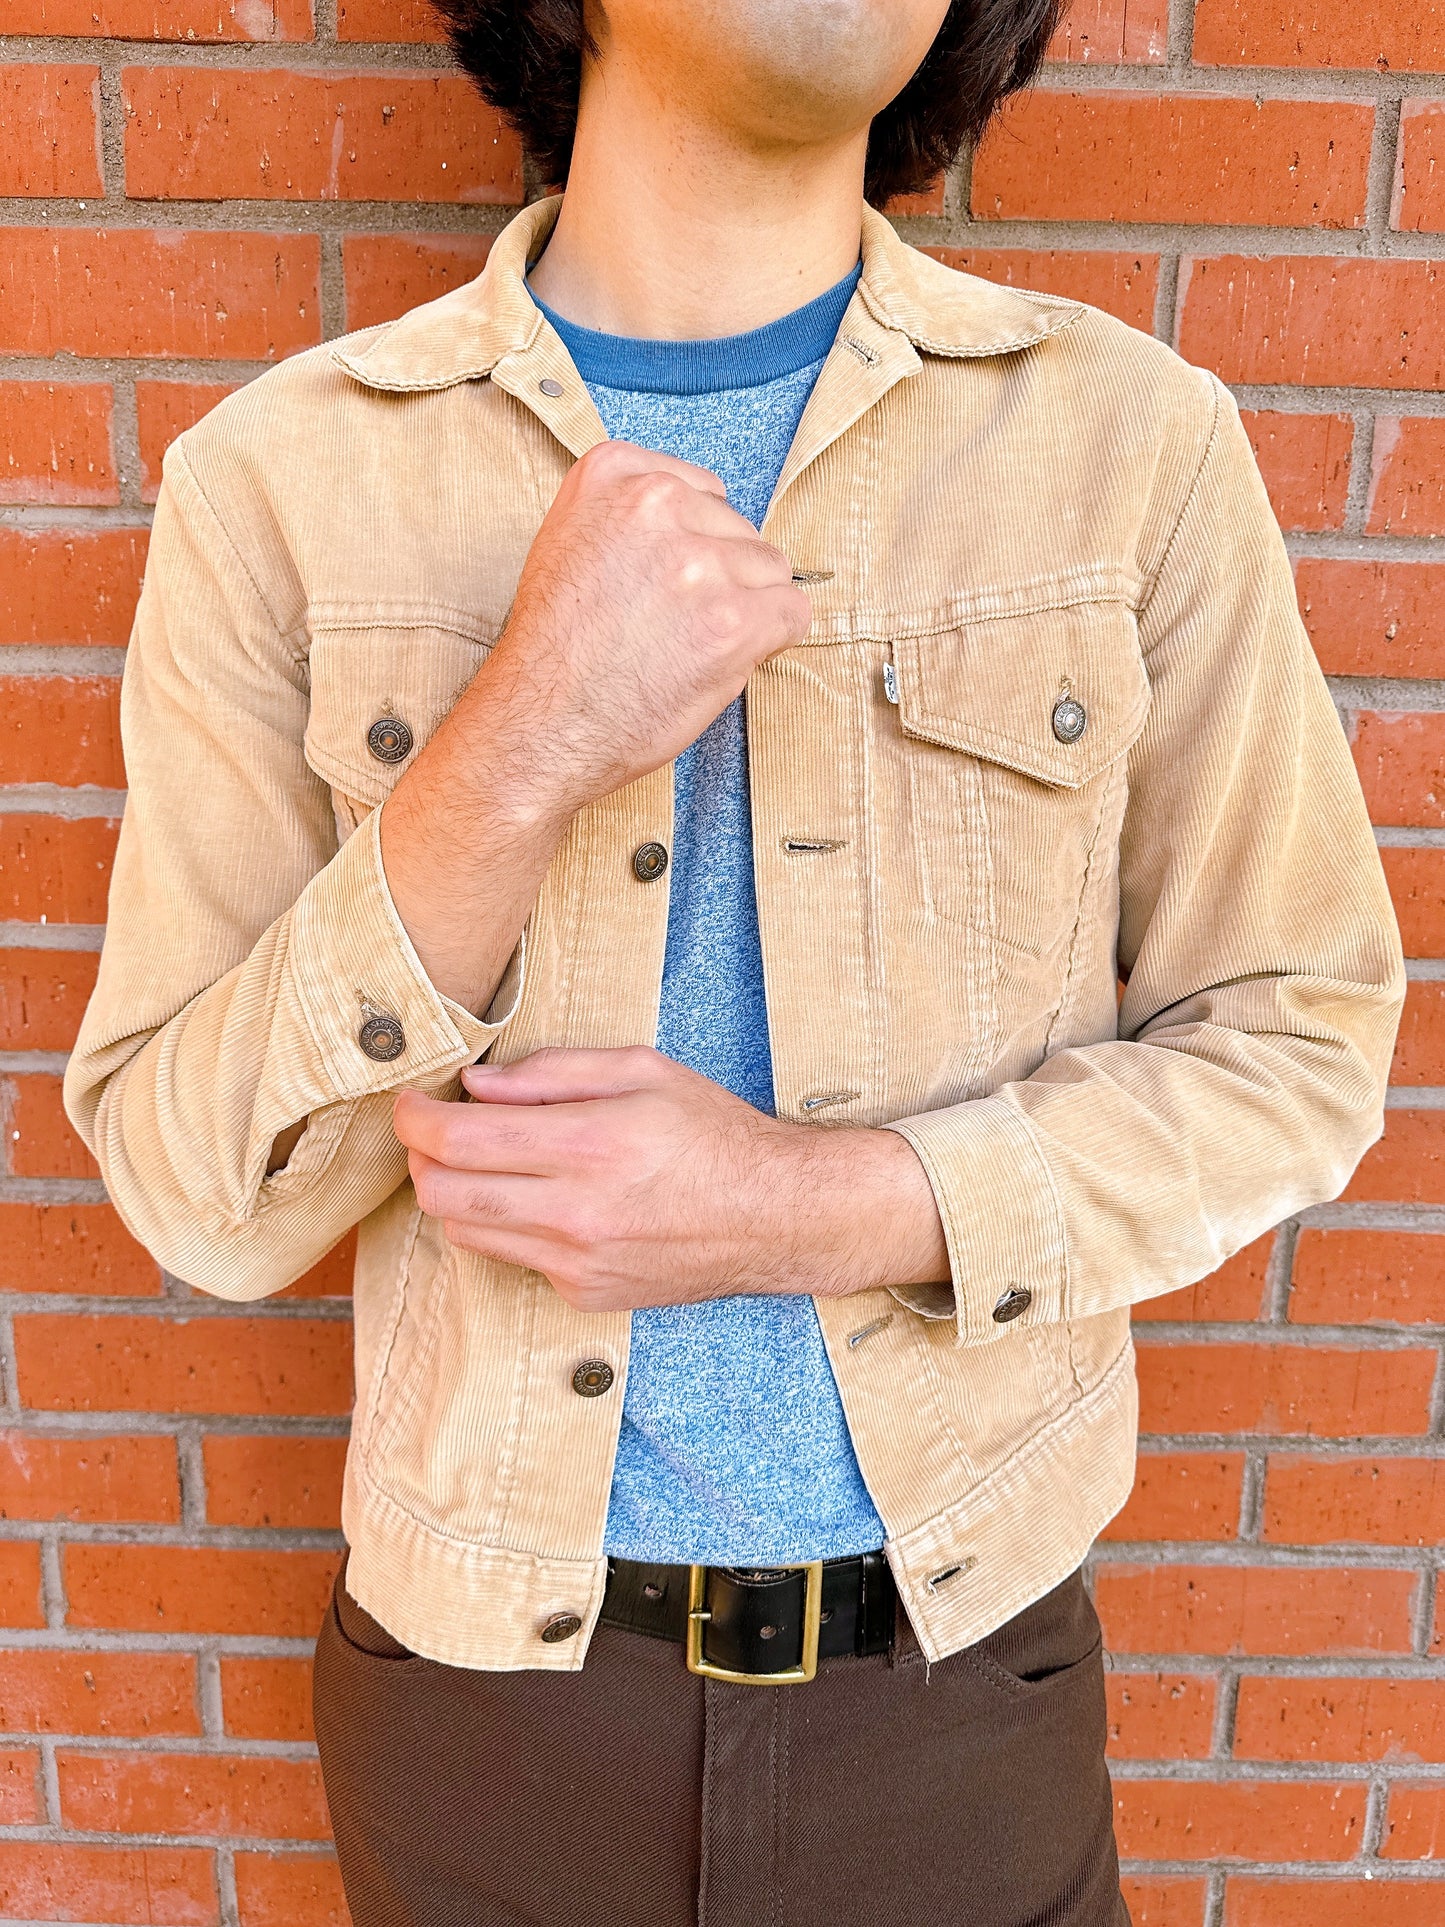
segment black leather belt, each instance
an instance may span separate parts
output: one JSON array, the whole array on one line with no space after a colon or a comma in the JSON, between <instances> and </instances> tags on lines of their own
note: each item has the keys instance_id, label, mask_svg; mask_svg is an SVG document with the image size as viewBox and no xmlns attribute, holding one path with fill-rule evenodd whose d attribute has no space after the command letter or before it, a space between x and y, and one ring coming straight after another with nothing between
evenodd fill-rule
<instances>
[{"instance_id":1,"label":"black leather belt","mask_svg":"<svg viewBox=\"0 0 1445 1927\"><path fill-rule=\"evenodd\" d=\"M893 1643L896 1587L882 1551L852 1557L774 1569L644 1564L622 1559L610 1559L601 1618L605 1623L645 1635L683 1642L691 1671L735 1683L785 1684L812 1679L819 1658L886 1653Z\"/></svg>"}]
</instances>

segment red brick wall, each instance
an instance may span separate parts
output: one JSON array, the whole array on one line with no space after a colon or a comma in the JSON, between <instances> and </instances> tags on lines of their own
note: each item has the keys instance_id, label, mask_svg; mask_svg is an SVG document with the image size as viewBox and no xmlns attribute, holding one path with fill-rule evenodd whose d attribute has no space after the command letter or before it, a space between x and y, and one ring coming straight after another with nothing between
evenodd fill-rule
<instances>
[{"instance_id":1,"label":"red brick wall","mask_svg":"<svg viewBox=\"0 0 1445 1927\"><path fill-rule=\"evenodd\" d=\"M516 147L443 64L415 0L305 0L4 0L0 62L0 921L4 1176L0 1180L0 1920L312 1927L344 1919L306 1721L306 1654L335 1562L337 1493L349 1392L345 1257L267 1306L227 1307L165 1278L119 1228L59 1108L58 1075L93 973L123 778L115 722L118 675L165 441L230 388L294 349L394 313L472 273L525 185ZM1445 633L1445 267L1445 4L1426 0L1079 0L1043 81L968 169L900 217L909 236L982 273L1079 294L1174 342L1236 387L1297 560L1301 605L1355 747L1414 962L1388 1131L1340 1203L1284 1227L1191 1291L1149 1307L1139 1326L1146 1435L1138 1493L1099 1551L1096 1588L1115 1658L1111 1692L1121 1835L1137 1922L1159 1927L1435 1927L1445 1920L1445 1610L1435 1574L1445 1515L1440 1352L1445 1323Z\"/></svg>"}]
</instances>

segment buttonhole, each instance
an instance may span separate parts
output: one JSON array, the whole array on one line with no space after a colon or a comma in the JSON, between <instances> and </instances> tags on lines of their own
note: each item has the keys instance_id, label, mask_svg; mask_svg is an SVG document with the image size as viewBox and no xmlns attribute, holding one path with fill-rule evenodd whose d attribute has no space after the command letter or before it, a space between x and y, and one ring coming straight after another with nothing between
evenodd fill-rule
<instances>
[{"instance_id":1,"label":"buttonhole","mask_svg":"<svg viewBox=\"0 0 1445 1927\"><path fill-rule=\"evenodd\" d=\"M857 1091L843 1091L807 1097L802 1100L800 1109L809 1112L855 1101L862 1095Z\"/></svg>"},{"instance_id":2,"label":"buttonhole","mask_svg":"<svg viewBox=\"0 0 1445 1927\"><path fill-rule=\"evenodd\" d=\"M888 1327L893 1322L894 1314L889 1311L848 1335L847 1342L850 1348L857 1346Z\"/></svg>"},{"instance_id":3,"label":"buttonhole","mask_svg":"<svg viewBox=\"0 0 1445 1927\"><path fill-rule=\"evenodd\" d=\"M871 366L877 362L879 358L878 354L853 336L842 336L843 344L852 351L857 358L867 365Z\"/></svg>"},{"instance_id":4,"label":"buttonhole","mask_svg":"<svg viewBox=\"0 0 1445 1927\"><path fill-rule=\"evenodd\" d=\"M783 837L782 846L788 853L830 853L844 847L846 839Z\"/></svg>"},{"instance_id":5,"label":"buttonhole","mask_svg":"<svg viewBox=\"0 0 1445 1927\"><path fill-rule=\"evenodd\" d=\"M932 1592L972 1569L977 1563L976 1557L970 1556L960 1562L936 1573L929 1577L926 1582L927 1589Z\"/></svg>"},{"instance_id":6,"label":"buttonhole","mask_svg":"<svg viewBox=\"0 0 1445 1927\"><path fill-rule=\"evenodd\" d=\"M812 586L833 580L835 572L830 569L820 569L808 570L793 570L791 578L794 584L800 586Z\"/></svg>"}]
</instances>

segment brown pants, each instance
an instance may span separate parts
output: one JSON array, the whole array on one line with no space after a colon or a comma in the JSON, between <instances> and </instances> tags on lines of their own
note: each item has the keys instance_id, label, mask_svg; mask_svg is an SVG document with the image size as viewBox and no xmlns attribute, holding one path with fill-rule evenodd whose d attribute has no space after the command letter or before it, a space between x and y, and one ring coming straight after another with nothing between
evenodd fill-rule
<instances>
[{"instance_id":1,"label":"brown pants","mask_svg":"<svg viewBox=\"0 0 1445 1927\"><path fill-rule=\"evenodd\" d=\"M679 1645L599 1626L581 1673L469 1671L410 1656L338 1586L315 1653L315 1720L341 1867L355 1927L872 1927L888 1919L917 1927L1127 1927L1113 1838L1099 1625L1078 1574L976 1646L929 1667L902 1613L892 1656L826 1660L811 1684L776 1687L717 1684L687 1672Z\"/></svg>"}]
</instances>

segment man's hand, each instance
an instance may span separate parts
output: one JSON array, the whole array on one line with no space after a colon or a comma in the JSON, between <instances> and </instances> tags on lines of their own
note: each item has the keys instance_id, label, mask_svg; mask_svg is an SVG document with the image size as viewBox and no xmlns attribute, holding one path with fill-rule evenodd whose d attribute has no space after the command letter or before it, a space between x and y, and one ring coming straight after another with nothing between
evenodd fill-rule
<instances>
[{"instance_id":1,"label":"man's hand","mask_svg":"<svg viewBox=\"0 0 1445 1927\"><path fill-rule=\"evenodd\" d=\"M949 1270L942 1230L926 1173L907 1141L890 1131L797 1125L768 1117L715 1084L646 1047L629 1050L543 1050L508 1067L473 1066L462 1074L474 1104L442 1103L407 1090L395 1100L395 1128L409 1149L411 1174L422 1210L442 1219L451 1242L539 1272L573 1305L586 1310L617 1310L771 1291L843 1296L875 1286L947 1280Z\"/></svg>"},{"instance_id":2,"label":"man's hand","mask_svg":"<svg viewBox=\"0 0 1445 1927\"><path fill-rule=\"evenodd\" d=\"M481 1009L498 978L551 857L576 811L672 760L737 696L760 661L802 639L812 618L807 596L792 583L790 562L728 506L720 479L699 467L624 443L606 442L589 451L568 473L532 544L505 629L482 668L388 799L382 817L383 861L394 902L433 984L472 1010Z\"/></svg>"}]
</instances>

